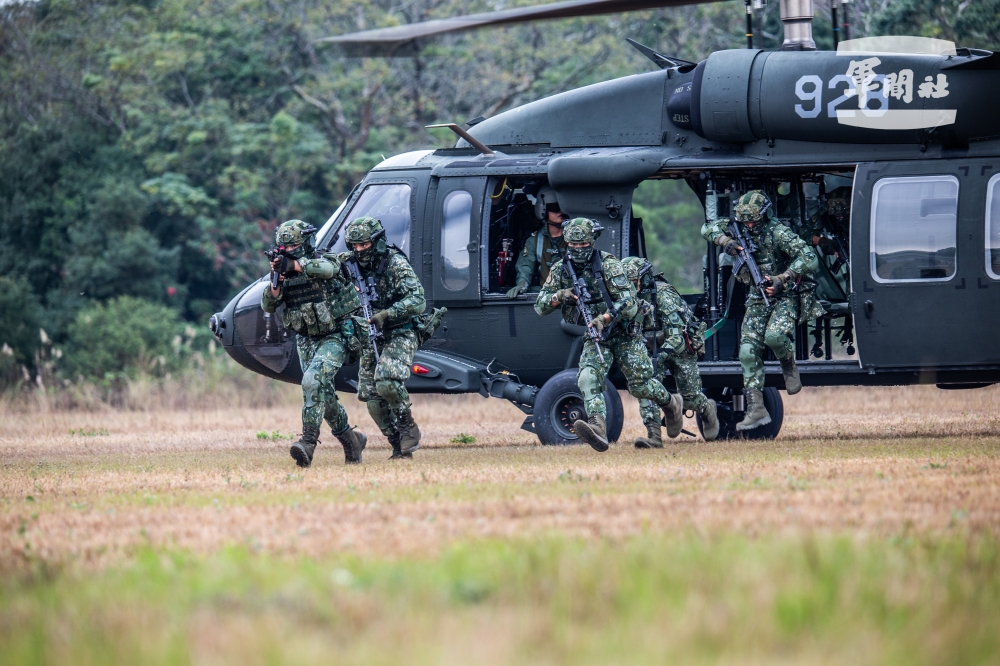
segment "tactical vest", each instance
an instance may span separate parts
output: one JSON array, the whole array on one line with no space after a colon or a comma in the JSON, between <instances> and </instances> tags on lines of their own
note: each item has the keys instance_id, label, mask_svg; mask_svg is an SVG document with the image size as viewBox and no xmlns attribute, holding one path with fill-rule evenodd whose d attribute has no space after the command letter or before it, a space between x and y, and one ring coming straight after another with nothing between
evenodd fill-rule
<instances>
[{"instance_id":1,"label":"tactical vest","mask_svg":"<svg viewBox=\"0 0 1000 666\"><path fill-rule=\"evenodd\" d=\"M539 267L540 284L544 285L548 277L552 266L562 258L563 249L562 236L558 242L542 231L538 232L540 242L536 241L536 257Z\"/></svg>"},{"instance_id":2,"label":"tactical vest","mask_svg":"<svg viewBox=\"0 0 1000 666\"><path fill-rule=\"evenodd\" d=\"M283 317L283 325L299 334L315 337L327 335L338 329L338 320L351 314L361 306L353 285L345 282L338 275L331 279L314 278L301 273L294 277L284 280L282 288L282 301L285 306Z\"/></svg>"},{"instance_id":3,"label":"tactical vest","mask_svg":"<svg viewBox=\"0 0 1000 666\"><path fill-rule=\"evenodd\" d=\"M574 269L586 284L590 299L586 302L594 316L610 312L613 305L613 298L607 285L608 280L612 281L617 290L628 289L627 276L619 264L613 273L605 271L604 260L614 256L595 249L588 267L581 268L574 264ZM622 330L628 325L620 317L614 324L614 331ZM577 309L573 305L565 304L563 313L572 312L575 318ZM563 262L571 262L570 256L564 256ZM581 323L585 326L587 322L574 322L567 318L568 323Z\"/></svg>"},{"instance_id":4,"label":"tactical vest","mask_svg":"<svg viewBox=\"0 0 1000 666\"><path fill-rule=\"evenodd\" d=\"M792 258L779 249L773 231L772 225L778 225L777 221L770 221L755 236L748 227L744 226L744 232L758 247L757 251L752 254L757 263L762 275L777 275L785 271L792 262Z\"/></svg>"}]
</instances>

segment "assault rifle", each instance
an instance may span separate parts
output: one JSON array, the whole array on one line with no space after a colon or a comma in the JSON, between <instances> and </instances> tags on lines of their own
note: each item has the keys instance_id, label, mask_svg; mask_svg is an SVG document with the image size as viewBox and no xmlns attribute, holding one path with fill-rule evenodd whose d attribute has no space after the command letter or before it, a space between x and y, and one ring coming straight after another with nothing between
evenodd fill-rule
<instances>
[{"instance_id":1,"label":"assault rifle","mask_svg":"<svg viewBox=\"0 0 1000 666\"><path fill-rule=\"evenodd\" d=\"M602 365L605 361L600 345L602 337L591 323L594 318L593 314L587 303L591 297L585 281L577 275L569 256L565 256L563 260L563 266L572 284L571 290L576 297L576 307L579 314L587 325L587 337L593 341Z\"/></svg>"},{"instance_id":2,"label":"assault rifle","mask_svg":"<svg viewBox=\"0 0 1000 666\"><path fill-rule=\"evenodd\" d=\"M344 263L359 295L359 299L361 303L362 315L368 324L368 333L376 363L380 361L376 340L383 339L384 335L382 331L371 322L374 313L372 303L377 300L378 296L373 275L365 279L362 275L355 259L351 258Z\"/></svg>"},{"instance_id":3,"label":"assault rifle","mask_svg":"<svg viewBox=\"0 0 1000 666\"><path fill-rule=\"evenodd\" d=\"M283 275L287 278L295 273L292 269L294 265L295 259L287 254L284 245L276 246L264 251L269 262L280 260L278 270L271 270L271 288L278 289L280 285L280 281L279 276Z\"/></svg>"},{"instance_id":4,"label":"assault rifle","mask_svg":"<svg viewBox=\"0 0 1000 666\"><path fill-rule=\"evenodd\" d=\"M728 228L731 236L742 249L738 252L738 257L733 266L732 272L734 276L738 274L742 267L746 265L750 273L753 284L759 291L766 305L770 305L765 289L771 286L771 280L764 277L752 255L758 249L755 243L741 232L738 222L731 218Z\"/></svg>"}]
</instances>

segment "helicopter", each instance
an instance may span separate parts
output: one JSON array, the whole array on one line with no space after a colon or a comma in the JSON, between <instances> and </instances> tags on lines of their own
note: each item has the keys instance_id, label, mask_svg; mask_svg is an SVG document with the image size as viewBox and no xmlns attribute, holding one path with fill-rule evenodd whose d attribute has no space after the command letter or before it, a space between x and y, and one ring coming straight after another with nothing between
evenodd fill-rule
<instances>
[{"instance_id":1,"label":"helicopter","mask_svg":"<svg viewBox=\"0 0 1000 666\"><path fill-rule=\"evenodd\" d=\"M748 48L715 52L694 64L630 41L657 69L558 93L490 117L440 125L458 135L453 147L412 151L385 159L366 175L317 233L318 247L344 252L343 227L365 214L382 219L389 240L406 255L425 286L428 306L449 308L443 325L416 355L406 386L411 393L474 393L510 401L526 415L522 426L545 444L577 443L571 424L585 412L575 377L586 328L534 314L534 293L509 298L512 263L528 235L541 225L538 192L551 187L564 214L596 219L605 229L596 246L618 256L647 256L643 225L630 206L637 186L648 179L682 179L702 203L706 215L691 224L729 217L737 198L753 188L766 191L780 221L795 228L821 212L833 191L846 192L847 218L828 235L837 245L818 244L825 315L795 330L796 356L804 386L936 384L940 389L974 389L1000 382L1000 169L1000 54L923 37L882 37L840 41L835 51L818 51L812 38L813 1L781 0L785 41L780 51L753 49L748 0ZM739 434L734 427L744 414L742 372L737 356L744 294L725 255L709 243L704 258L704 289L683 297L717 333L710 338L699 366L707 395L718 402L722 438L773 439L781 429L783 379L776 359L767 360L764 401L773 423ZM325 39L355 56L400 56L436 34L530 20L625 11L697 2L572 0L553 4L424 22ZM259 307L265 277L243 289L209 324L231 357L250 370L290 383L302 379L292 333ZM622 373L614 368L606 384L609 439L617 440L623 428ZM337 376L337 390L356 391L356 366L345 366Z\"/></svg>"}]
</instances>

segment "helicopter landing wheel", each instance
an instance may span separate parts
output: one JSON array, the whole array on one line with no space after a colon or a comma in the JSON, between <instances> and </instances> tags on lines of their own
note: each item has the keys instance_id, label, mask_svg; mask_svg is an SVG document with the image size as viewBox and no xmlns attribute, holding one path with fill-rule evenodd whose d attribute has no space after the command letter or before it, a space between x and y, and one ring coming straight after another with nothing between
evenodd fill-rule
<instances>
[{"instance_id":1,"label":"helicopter landing wheel","mask_svg":"<svg viewBox=\"0 0 1000 666\"><path fill-rule=\"evenodd\" d=\"M763 390L764 404L772 420L769 424L745 431L737 431L736 426L743 418L745 413L743 409L734 410L733 389L729 389L724 396L722 389L706 390L706 395L717 402L717 413L720 423L719 440L734 439L755 440L772 439L776 437L780 431L783 420L783 402L780 392L775 387L767 387ZM699 433L703 434L703 426L701 416L697 415L696 420ZM737 393L742 393L742 389L737 389Z\"/></svg>"},{"instance_id":2,"label":"helicopter landing wheel","mask_svg":"<svg viewBox=\"0 0 1000 666\"><path fill-rule=\"evenodd\" d=\"M577 420L586 420L586 414L582 395L577 384L578 369L567 369L549 379L537 393L533 411L535 431L542 444L555 445L580 444L580 440L572 429L572 424ZM616 441L621 434L624 417L622 402L618 392L609 381L605 380L604 396L608 415L607 422L609 441Z\"/></svg>"}]
</instances>

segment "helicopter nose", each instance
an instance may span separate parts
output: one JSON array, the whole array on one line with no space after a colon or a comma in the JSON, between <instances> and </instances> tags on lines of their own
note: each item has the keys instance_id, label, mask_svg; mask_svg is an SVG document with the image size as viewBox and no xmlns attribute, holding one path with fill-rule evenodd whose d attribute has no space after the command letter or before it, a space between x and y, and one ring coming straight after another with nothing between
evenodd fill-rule
<instances>
[{"instance_id":1,"label":"helicopter nose","mask_svg":"<svg viewBox=\"0 0 1000 666\"><path fill-rule=\"evenodd\" d=\"M211 331L217 338L222 339L223 331L226 327L226 319L222 313L215 313L209 318L208 326Z\"/></svg>"}]
</instances>

